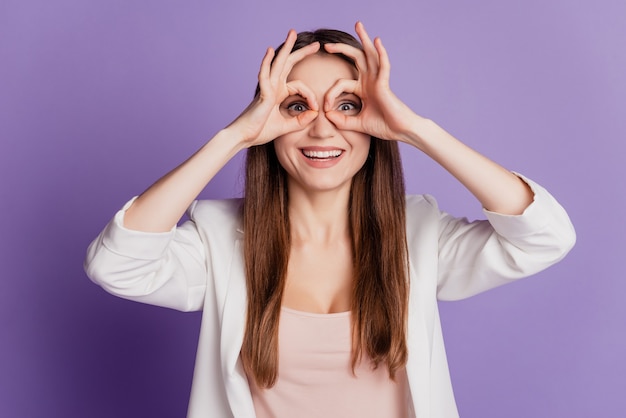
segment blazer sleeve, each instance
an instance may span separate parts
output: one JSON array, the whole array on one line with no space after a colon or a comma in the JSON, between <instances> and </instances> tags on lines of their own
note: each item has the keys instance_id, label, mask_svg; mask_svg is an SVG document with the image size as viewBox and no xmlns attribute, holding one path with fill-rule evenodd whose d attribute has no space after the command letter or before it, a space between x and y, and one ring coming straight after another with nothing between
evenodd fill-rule
<instances>
[{"instance_id":1,"label":"blazer sleeve","mask_svg":"<svg viewBox=\"0 0 626 418\"><path fill-rule=\"evenodd\" d=\"M201 239L193 221L188 221L168 232L160 233L149 233L127 229L123 225L124 214L133 202L133 197L114 217L88 248L84 268L89 278L110 293L131 300L186 311L193 311L202 309L207 280L206 256Z\"/></svg>"},{"instance_id":2,"label":"blazer sleeve","mask_svg":"<svg viewBox=\"0 0 626 418\"><path fill-rule=\"evenodd\" d=\"M566 212L550 193L533 181L519 175L531 188L534 193L534 200L521 215L505 215L484 210L487 220L469 222L464 218L455 218L443 212L439 214L438 263L438 280L437 297L442 300L453 300L465 298L520 278L534 274L554 264L563 258L574 245L576 238L573 226ZM431 204L437 204L431 199Z\"/></svg>"}]
</instances>

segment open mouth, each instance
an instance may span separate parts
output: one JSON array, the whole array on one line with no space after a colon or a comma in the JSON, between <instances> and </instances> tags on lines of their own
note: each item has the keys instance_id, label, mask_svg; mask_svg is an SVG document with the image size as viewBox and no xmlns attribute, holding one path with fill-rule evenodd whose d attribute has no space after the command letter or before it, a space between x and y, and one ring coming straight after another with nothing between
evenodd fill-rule
<instances>
[{"instance_id":1,"label":"open mouth","mask_svg":"<svg viewBox=\"0 0 626 418\"><path fill-rule=\"evenodd\" d=\"M327 150L323 151L317 150L302 150L303 155L309 159L314 160L328 160L338 158L344 151L337 149L334 150Z\"/></svg>"}]
</instances>

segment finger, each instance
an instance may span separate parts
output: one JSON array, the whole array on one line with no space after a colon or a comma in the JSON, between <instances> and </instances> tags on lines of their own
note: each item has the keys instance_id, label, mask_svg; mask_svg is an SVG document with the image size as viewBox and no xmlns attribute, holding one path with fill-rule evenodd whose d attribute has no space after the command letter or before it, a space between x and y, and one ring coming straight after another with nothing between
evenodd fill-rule
<instances>
[{"instance_id":1,"label":"finger","mask_svg":"<svg viewBox=\"0 0 626 418\"><path fill-rule=\"evenodd\" d=\"M287 133L301 130L308 126L311 122L317 118L319 112L312 110L308 110L301 113L295 117L292 117L286 120L286 123L285 127L286 131L283 135Z\"/></svg>"},{"instance_id":2,"label":"finger","mask_svg":"<svg viewBox=\"0 0 626 418\"><path fill-rule=\"evenodd\" d=\"M363 24L360 21L355 24L355 29L360 39L364 49L365 54L368 64L368 70L375 74L378 72L379 66L379 57L378 52L374 44L367 33Z\"/></svg>"},{"instance_id":3,"label":"finger","mask_svg":"<svg viewBox=\"0 0 626 418\"><path fill-rule=\"evenodd\" d=\"M258 76L259 85L262 92L266 88L269 81L270 74L271 62L275 54L274 49L270 47L268 48L264 57L261 64Z\"/></svg>"},{"instance_id":4,"label":"finger","mask_svg":"<svg viewBox=\"0 0 626 418\"><path fill-rule=\"evenodd\" d=\"M309 88L306 84L299 80L294 80L287 83L287 88L290 95L298 95L302 97L306 100L308 105L311 110L317 111L319 110L319 106L315 95Z\"/></svg>"},{"instance_id":5,"label":"finger","mask_svg":"<svg viewBox=\"0 0 626 418\"><path fill-rule=\"evenodd\" d=\"M326 93L324 100L324 111L326 112L331 111L333 104L339 95L343 93L351 93L355 94L360 97L358 90L358 84L357 80L339 79L333 85Z\"/></svg>"},{"instance_id":6,"label":"finger","mask_svg":"<svg viewBox=\"0 0 626 418\"><path fill-rule=\"evenodd\" d=\"M291 53L287 59L284 65L280 70L281 72L281 78L286 79L293 68L297 63L301 61L305 58L316 53L320 47L320 42L314 42Z\"/></svg>"},{"instance_id":7,"label":"finger","mask_svg":"<svg viewBox=\"0 0 626 418\"><path fill-rule=\"evenodd\" d=\"M320 47L320 43L316 41L297 50L292 52L288 58L288 60L293 64L312 54L316 53Z\"/></svg>"},{"instance_id":8,"label":"finger","mask_svg":"<svg viewBox=\"0 0 626 418\"><path fill-rule=\"evenodd\" d=\"M346 115L339 111L335 110L332 110L325 113L327 119L337 127L337 129L344 130L360 132L361 130L361 125L360 120L358 116L352 116Z\"/></svg>"},{"instance_id":9,"label":"finger","mask_svg":"<svg viewBox=\"0 0 626 418\"><path fill-rule=\"evenodd\" d=\"M319 113L318 111L309 110L302 113L295 118L297 121L300 129L303 129L317 118Z\"/></svg>"},{"instance_id":10,"label":"finger","mask_svg":"<svg viewBox=\"0 0 626 418\"><path fill-rule=\"evenodd\" d=\"M377 37L374 41L374 44L378 53L380 59L379 76L379 80L384 83L385 87L389 85L389 82L391 66L389 58L386 50L383 44L381 39Z\"/></svg>"},{"instance_id":11,"label":"finger","mask_svg":"<svg viewBox=\"0 0 626 418\"><path fill-rule=\"evenodd\" d=\"M374 45L365 28L362 22L358 21L355 26L355 29L360 40L364 48L364 49L368 49L372 51L376 51Z\"/></svg>"},{"instance_id":12,"label":"finger","mask_svg":"<svg viewBox=\"0 0 626 418\"><path fill-rule=\"evenodd\" d=\"M364 73L368 71L368 67L366 58L365 53L361 50L353 46L342 43L326 43L325 46L325 50L330 53L339 53L344 55L350 58L355 62L357 69L360 73Z\"/></svg>"},{"instance_id":13,"label":"finger","mask_svg":"<svg viewBox=\"0 0 626 418\"><path fill-rule=\"evenodd\" d=\"M276 72L272 71L272 75L276 73L281 74L286 61L289 56L297 38L296 32L291 28L288 33L287 37L281 49L276 56L272 67L279 70Z\"/></svg>"}]
</instances>

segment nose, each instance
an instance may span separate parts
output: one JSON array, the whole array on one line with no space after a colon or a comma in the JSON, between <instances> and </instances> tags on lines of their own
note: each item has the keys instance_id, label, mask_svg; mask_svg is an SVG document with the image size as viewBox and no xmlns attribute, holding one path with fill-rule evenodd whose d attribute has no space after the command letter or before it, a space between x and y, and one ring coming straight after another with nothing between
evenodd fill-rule
<instances>
[{"instance_id":1,"label":"nose","mask_svg":"<svg viewBox=\"0 0 626 418\"><path fill-rule=\"evenodd\" d=\"M310 136L316 138L328 138L333 136L336 131L336 127L334 125L326 116L325 112L320 111L317 116L315 120L311 122L309 133Z\"/></svg>"}]
</instances>

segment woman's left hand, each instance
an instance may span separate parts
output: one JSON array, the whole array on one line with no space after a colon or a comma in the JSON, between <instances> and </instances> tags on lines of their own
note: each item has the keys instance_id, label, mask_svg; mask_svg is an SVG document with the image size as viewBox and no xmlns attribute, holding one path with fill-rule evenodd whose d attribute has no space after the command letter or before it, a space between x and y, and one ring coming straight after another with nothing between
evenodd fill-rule
<instances>
[{"instance_id":1,"label":"woman's left hand","mask_svg":"<svg viewBox=\"0 0 626 418\"><path fill-rule=\"evenodd\" d=\"M356 31L363 45L363 51L349 45L338 43L325 45L325 49L330 53L342 53L355 61L358 73L357 80L340 79L327 93L324 104L324 110L328 118L338 129L362 132L381 139L402 141L411 143L411 133L414 122L423 119L415 113L392 92L389 85L390 67L389 58L380 38L370 39L362 23L357 21ZM331 110L331 105L341 93L353 93L361 99L361 111L356 115L351 116L336 110Z\"/></svg>"}]
</instances>

